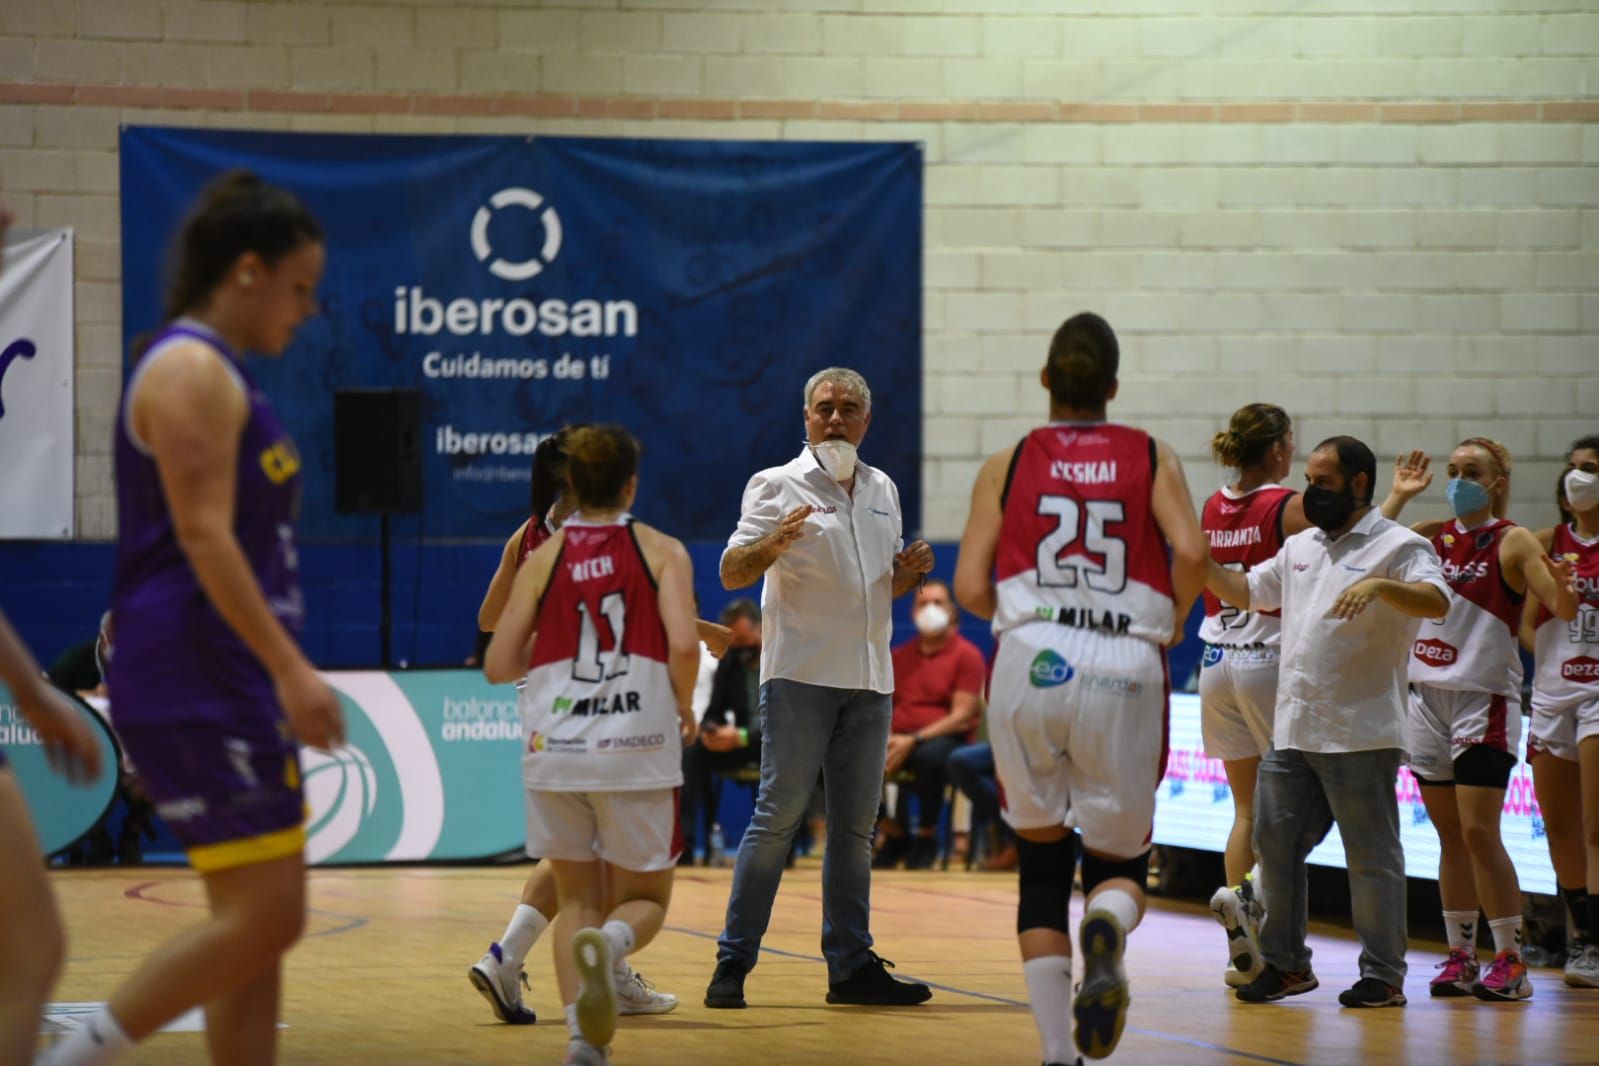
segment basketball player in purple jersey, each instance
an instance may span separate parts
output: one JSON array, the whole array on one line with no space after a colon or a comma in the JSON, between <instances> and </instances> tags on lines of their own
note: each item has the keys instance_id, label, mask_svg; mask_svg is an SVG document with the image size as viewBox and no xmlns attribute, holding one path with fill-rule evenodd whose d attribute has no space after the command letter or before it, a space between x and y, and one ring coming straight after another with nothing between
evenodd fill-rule
<instances>
[{"instance_id":1,"label":"basketball player in purple jersey","mask_svg":"<svg viewBox=\"0 0 1599 1066\"><path fill-rule=\"evenodd\" d=\"M65 945L61 924L40 856L40 846L19 787L0 747L0 855L6 856L0 871L0 947L0 1066L27 1063L34 1053L42 1010L63 958ZM46 748L52 765L73 780L97 779L101 770L99 749L90 730L63 695L48 683L39 665L0 612L0 679L9 689L17 709ZM0 204L0 250L13 216Z\"/></svg>"},{"instance_id":2,"label":"basketball player in purple jersey","mask_svg":"<svg viewBox=\"0 0 1599 1066\"><path fill-rule=\"evenodd\" d=\"M119 538L114 598L118 645L107 678L120 737L150 796L205 882L211 918L158 948L95 1015L53 1049L50 1066L108 1063L187 1009L204 1005L209 1053L218 1063L251 1064L274 1062L282 959L305 925L304 815L295 738L319 748L340 744L344 728L336 699L294 639L304 613L293 537L300 493L299 454L240 358L245 351L279 356L314 308L325 255L320 225L291 194L237 171L219 178L206 190L179 235L165 324L142 346L124 389L115 435Z\"/></svg>"}]
</instances>

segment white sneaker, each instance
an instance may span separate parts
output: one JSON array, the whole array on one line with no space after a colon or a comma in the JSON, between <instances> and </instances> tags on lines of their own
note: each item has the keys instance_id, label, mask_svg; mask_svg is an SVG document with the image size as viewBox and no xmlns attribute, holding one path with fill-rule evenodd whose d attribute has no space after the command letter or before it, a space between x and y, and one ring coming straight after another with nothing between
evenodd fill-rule
<instances>
[{"instance_id":1,"label":"white sneaker","mask_svg":"<svg viewBox=\"0 0 1599 1066\"><path fill-rule=\"evenodd\" d=\"M517 966L514 972L504 962L501 946L496 942L492 942L488 951L469 971L469 981L487 1000L497 1018L508 1024L528 1025L536 1023L536 1013L524 1005L522 995L523 988L531 989L524 967Z\"/></svg>"},{"instance_id":2,"label":"white sneaker","mask_svg":"<svg viewBox=\"0 0 1599 1066\"><path fill-rule=\"evenodd\" d=\"M1564 983L1570 987L1599 988L1599 945L1590 943L1573 950L1564 967Z\"/></svg>"},{"instance_id":3,"label":"white sneaker","mask_svg":"<svg viewBox=\"0 0 1599 1066\"><path fill-rule=\"evenodd\" d=\"M678 996L658 991L652 983L624 962L624 970L615 976L615 990L619 1016L667 1014L678 1006Z\"/></svg>"},{"instance_id":4,"label":"white sneaker","mask_svg":"<svg viewBox=\"0 0 1599 1066\"><path fill-rule=\"evenodd\" d=\"M563 1066L604 1066L610 1062L608 1048L597 1047L582 1040L574 1038L569 1041Z\"/></svg>"},{"instance_id":5,"label":"white sneaker","mask_svg":"<svg viewBox=\"0 0 1599 1066\"><path fill-rule=\"evenodd\" d=\"M614 1035L618 1014L618 1007L612 963L611 943L600 929L587 928L577 932L572 941L572 951L581 987L575 1004L578 1027L584 1040L596 1048L608 1047Z\"/></svg>"},{"instance_id":6,"label":"white sneaker","mask_svg":"<svg viewBox=\"0 0 1599 1066\"><path fill-rule=\"evenodd\" d=\"M1256 931L1259 921L1255 905L1239 888L1224 886L1216 890L1210 901L1210 908L1227 933L1231 966L1225 971L1224 978L1228 986L1239 987L1251 983L1264 967Z\"/></svg>"}]
</instances>

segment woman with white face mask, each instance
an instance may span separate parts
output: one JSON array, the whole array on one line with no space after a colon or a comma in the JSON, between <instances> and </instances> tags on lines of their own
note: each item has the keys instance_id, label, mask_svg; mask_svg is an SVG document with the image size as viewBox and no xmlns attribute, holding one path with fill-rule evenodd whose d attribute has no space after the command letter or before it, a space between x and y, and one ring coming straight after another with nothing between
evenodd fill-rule
<instances>
[{"instance_id":1,"label":"woman with white face mask","mask_svg":"<svg viewBox=\"0 0 1599 1066\"><path fill-rule=\"evenodd\" d=\"M1591 898L1599 889L1599 721L1599 433L1574 441L1561 487L1573 519L1537 534L1543 548L1572 569L1578 602L1576 617L1568 621L1540 607L1529 621L1534 630L1536 669L1533 686L1531 733L1528 746L1537 796L1545 821L1549 849L1572 931L1564 977L1567 986L1599 988L1599 944L1595 944Z\"/></svg>"},{"instance_id":2,"label":"woman with white face mask","mask_svg":"<svg viewBox=\"0 0 1599 1066\"><path fill-rule=\"evenodd\" d=\"M1412 649L1406 738L1411 768L1440 841L1439 887L1450 951L1429 988L1433 997L1475 996L1486 1001L1528 999L1533 989L1522 956L1521 896L1516 871L1500 837L1500 819L1521 723L1519 705L1523 671L1515 637L1524 601L1565 620L1576 616L1577 606L1567 562L1549 559L1534 534L1505 518L1512 458L1502 444L1481 438L1468 438L1450 453L1446 496L1454 516L1443 523L1428 521L1411 527L1431 539L1453 593L1449 614L1422 626ZM1496 950L1491 964L1481 967L1475 951L1479 906L1487 915Z\"/></svg>"}]
</instances>

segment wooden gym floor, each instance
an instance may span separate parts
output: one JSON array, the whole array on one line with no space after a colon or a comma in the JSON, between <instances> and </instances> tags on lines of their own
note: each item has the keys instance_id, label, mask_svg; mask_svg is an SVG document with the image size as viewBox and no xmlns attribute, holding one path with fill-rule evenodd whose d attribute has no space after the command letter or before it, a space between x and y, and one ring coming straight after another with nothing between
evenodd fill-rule
<instances>
[{"instance_id":1,"label":"wooden gym floor","mask_svg":"<svg viewBox=\"0 0 1599 1066\"><path fill-rule=\"evenodd\" d=\"M665 931L634 961L647 977L684 1000L676 1012L662 1017L624 1019L612 1049L617 1063L883 1063L888 1064L1037 1063L1040 1058L1014 942L1015 874L879 872L874 879L874 936L899 973L933 983L936 996L924 1006L898 1010L827 1007L825 967L819 955L820 866L805 859L784 878L760 965L747 982L747 1011L709 1011L702 1006L732 871L700 868L682 870ZM566 1039L545 939L528 961L538 1025L514 1028L497 1023L464 974L503 928L529 866L512 867L321 870L312 874L309 932L288 961L280 1056L284 1063L559 1063ZM1340 1010L1335 995L1355 980L1357 947L1347 931L1316 925L1312 935L1320 990L1276 1005L1239 1005L1222 986L1223 936L1203 906L1158 901L1130 941L1128 964L1134 998L1126 1033L1112 1061L1163 1063L1599 1063L1599 991L1566 989L1556 971L1535 971L1536 996L1518 1005L1427 999L1426 987L1443 952L1435 943L1412 944L1408 1008L1374 1011ZM68 966L52 998L58 1001L102 1001L156 944L197 918L204 894L187 869L146 868L53 874L70 937ZM178 1065L205 1062L202 1035L186 1033L153 1036L129 1062Z\"/></svg>"}]
</instances>

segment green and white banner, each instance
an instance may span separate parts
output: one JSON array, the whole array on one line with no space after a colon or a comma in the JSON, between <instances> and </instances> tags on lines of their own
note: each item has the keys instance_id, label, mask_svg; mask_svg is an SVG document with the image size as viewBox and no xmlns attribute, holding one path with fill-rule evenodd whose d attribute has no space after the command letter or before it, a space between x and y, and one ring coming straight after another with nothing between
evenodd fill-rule
<instances>
[{"instance_id":1,"label":"green and white banner","mask_svg":"<svg viewBox=\"0 0 1599 1066\"><path fill-rule=\"evenodd\" d=\"M92 709L77 699L72 702L88 723L100 747L102 772L96 781L75 785L51 769L39 736L23 718L9 689L0 683L0 742L28 807L45 856L73 845L101 819L115 799L120 752L105 721Z\"/></svg>"},{"instance_id":2,"label":"green and white banner","mask_svg":"<svg viewBox=\"0 0 1599 1066\"><path fill-rule=\"evenodd\" d=\"M525 809L521 776L521 730L514 687L490 685L476 670L399 672L327 672L322 675L339 694L346 719L347 745L331 753L303 749L301 763L309 814L307 860L314 864L471 860L489 857L522 847L525 839Z\"/></svg>"}]
</instances>

